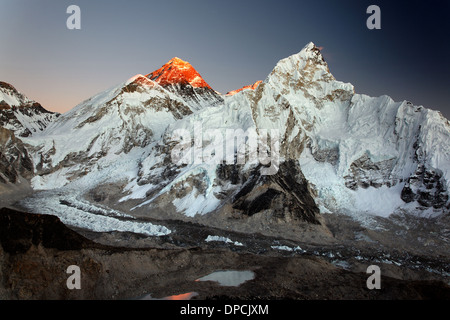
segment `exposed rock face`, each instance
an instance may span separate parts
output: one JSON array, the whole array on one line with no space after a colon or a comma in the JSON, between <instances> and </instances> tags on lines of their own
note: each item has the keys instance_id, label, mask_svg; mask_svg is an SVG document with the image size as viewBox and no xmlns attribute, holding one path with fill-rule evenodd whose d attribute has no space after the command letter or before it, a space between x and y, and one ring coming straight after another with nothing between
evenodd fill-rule
<instances>
[{"instance_id":1,"label":"exposed rock face","mask_svg":"<svg viewBox=\"0 0 450 320\"><path fill-rule=\"evenodd\" d=\"M350 175L345 176L346 182L346 186L351 189L356 190L358 187L367 188L371 186L377 188L386 185L389 187L398 183L399 181L391 178L391 173L395 163L395 159L390 159L377 162L373 162L367 154L364 154L363 156L353 162L350 167Z\"/></svg>"},{"instance_id":2,"label":"exposed rock face","mask_svg":"<svg viewBox=\"0 0 450 320\"><path fill-rule=\"evenodd\" d=\"M20 180L20 176L26 179L31 179L34 173L34 167L33 162L25 146L21 140L17 138L13 132L0 126L0 183L16 183Z\"/></svg>"},{"instance_id":3,"label":"exposed rock face","mask_svg":"<svg viewBox=\"0 0 450 320\"><path fill-rule=\"evenodd\" d=\"M307 182L297 164L292 160L281 164L278 171L275 175L265 176L261 176L259 170L252 171L240 190L233 196L233 208L242 211L243 214L250 216L264 210L269 210L274 217L287 221L293 221L300 220L315 224L320 223L317 219L319 212ZM230 176L231 180L235 179L232 171Z\"/></svg>"},{"instance_id":4,"label":"exposed rock face","mask_svg":"<svg viewBox=\"0 0 450 320\"><path fill-rule=\"evenodd\" d=\"M209 106L214 106L223 103L223 98L211 88L203 87L198 88L193 86L190 84L172 84L164 86L165 89L178 95L184 100L196 109L200 109Z\"/></svg>"},{"instance_id":5,"label":"exposed rock face","mask_svg":"<svg viewBox=\"0 0 450 320\"><path fill-rule=\"evenodd\" d=\"M3 249L6 253L13 254L18 254L25 253L33 246L41 245L45 248L52 248L60 250L78 250L89 247L96 247L96 244L68 228L55 216L47 215L25 213L5 208L0 208L0 241Z\"/></svg>"},{"instance_id":6,"label":"exposed rock face","mask_svg":"<svg viewBox=\"0 0 450 320\"><path fill-rule=\"evenodd\" d=\"M416 200L420 205L428 208L432 207L436 209L440 209L444 207L450 210L450 206L448 203L449 196L444 184L442 181L442 174L436 170L426 170L423 165L420 165L413 175L409 177L401 193L402 200L408 203Z\"/></svg>"}]
</instances>

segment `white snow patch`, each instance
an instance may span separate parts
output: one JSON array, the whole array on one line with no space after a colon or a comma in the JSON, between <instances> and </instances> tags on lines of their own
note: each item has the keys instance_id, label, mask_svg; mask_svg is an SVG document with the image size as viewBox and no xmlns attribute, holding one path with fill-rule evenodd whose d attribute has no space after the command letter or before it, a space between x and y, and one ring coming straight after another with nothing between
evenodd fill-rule
<instances>
[{"instance_id":1,"label":"white snow patch","mask_svg":"<svg viewBox=\"0 0 450 320\"><path fill-rule=\"evenodd\" d=\"M184 197L175 199L171 202L176 206L178 212L183 212L186 216L191 217L195 216L197 214L203 215L212 211L218 207L221 201L215 197L212 192L206 196L202 194L197 195L197 191L193 190L193 191L189 193Z\"/></svg>"},{"instance_id":2,"label":"white snow patch","mask_svg":"<svg viewBox=\"0 0 450 320\"><path fill-rule=\"evenodd\" d=\"M208 235L208 237L204 240L207 242L216 241L228 243L234 244L236 246L243 246L243 244L239 242L235 241L233 241L230 239L226 237L216 236Z\"/></svg>"},{"instance_id":3,"label":"white snow patch","mask_svg":"<svg viewBox=\"0 0 450 320\"><path fill-rule=\"evenodd\" d=\"M285 251L294 252L306 252L302 248L298 246L293 248L285 245L278 245L274 246L271 246L272 249Z\"/></svg>"},{"instance_id":4,"label":"white snow patch","mask_svg":"<svg viewBox=\"0 0 450 320\"><path fill-rule=\"evenodd\" d=\"M405 203L400 197L404 184L398 184L392 187L382 186L378 188L370 187L366 189L362 188L358 188L354 193L355 203L355 210L361 212L365 212L369 214L373 214L378 216L387 217L393 213L394 211Z\"/></svg>"}]
</instances>

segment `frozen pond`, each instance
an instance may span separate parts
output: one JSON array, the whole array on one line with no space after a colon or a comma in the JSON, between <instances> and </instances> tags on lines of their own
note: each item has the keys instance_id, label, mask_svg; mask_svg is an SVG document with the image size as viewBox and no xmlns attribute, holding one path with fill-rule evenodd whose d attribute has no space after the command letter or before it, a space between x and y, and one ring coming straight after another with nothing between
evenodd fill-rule
<instances>
[{"instance_id":1,"label":"frozen pond","mask_svg":"<svg viewBox=\"0 0 450 320\"><path fill-rule=\"evenodd\" d=\"M224 271L217 271L194 281L213 281L217 282L222 286L234 286L236 287L247 281L254 279L255 275L253 271L247 271L226 270ZM147 294L136 299L140 300L189 300L199 294L196 292L189 292L186 293L159 298L155 298L150 295L152 294Z\"/></svg>"},{"instance_id":2,"label":"frozen pond","mask_svg":"<svg viewBox=\"0 0 450 320\"><path fill-rule=\"evenodd\" d=\"M222 286L238 286L246 281L251 280L255 278L254 272L250 271L242 271L229 270L225 271L217 271L210 274L201 278L195 281L214 281L218 282Z\"/></svg>"}]
</instances>

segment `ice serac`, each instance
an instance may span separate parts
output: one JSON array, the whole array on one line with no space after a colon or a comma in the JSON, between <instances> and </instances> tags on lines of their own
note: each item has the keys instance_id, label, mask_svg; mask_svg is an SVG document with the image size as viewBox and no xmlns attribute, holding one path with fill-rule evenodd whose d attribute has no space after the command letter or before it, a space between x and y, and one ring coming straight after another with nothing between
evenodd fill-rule
<instances>
[{"instance_id":1,"label":"ice serac","mask_svg":"<svg viewBox=\"0 0 450 320\"><path fill-rule=\"evenodd\" d=\"M0 81L0 126L13 131L17 137L26 137L42 131L53 121L60 115L57 113L51 112L45 109L37 102L30 99L18 91L11 84Z\"/></svg>"},{"instance_id":2,"label":"ice serac","mask_svg":"<svg viewBox=\"0 0 450 320\"><path fill-rule=\"evenodd\" d=\"M224 100L216 91L215 92L189 62L187 62L177 57L175 57L158 69L145 76L159 84L164 88L180 96L195 109L200 109L206 106L211 106L219 104Z\"/></svg>"}]
</instances>

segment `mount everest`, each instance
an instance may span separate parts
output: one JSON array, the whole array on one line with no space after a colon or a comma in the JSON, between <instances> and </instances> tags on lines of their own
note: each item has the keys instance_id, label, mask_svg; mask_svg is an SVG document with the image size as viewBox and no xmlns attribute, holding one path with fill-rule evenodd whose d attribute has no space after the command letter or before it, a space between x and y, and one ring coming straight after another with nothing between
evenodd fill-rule
<instances>
[{"instance_id":1,"label":"mount everest","mask_svg":"<svg viewBox=\"0 0 450 320\"><path fill-rule=\"evenodd\" d=\"M3 82L0 88L2 139L1 182L5 184L17 183L11 176L11 168L28 180L34 190L47 196L24 201L30 211L41 210L63 217L67 223L89 228L89 217L82 224L76 216L94 208L109 216L147 217L191 220L218 227L225 226L230 219L237 222L232 226L259 224L258 230L263 230L265 225L306 223L312 226L322 224L321 213L344 213L362 221L371 216L387 217L396 213L405 213L421 217L434 217L449 214L450 160L450 123L440 113L406 101L396 102L387 96L371 97L356 93L352 85L335 80L317 47L310 42L298 53L281 60L264 81L224 94L214 91L190 64L178 58L174 58L157 70L145 75L138 75L83 102L63 115L50 113ZM275 130L279 133L279 161L277 173L270 175L260 174L267 165L253 161L242 164L218 163L210 157L180 165L171 160L171 152L180 142L173 135L178 129L194 133L199 122L203 133L209 130L224 138L220 140L205 134L200 138L204 149L210 152L233 146L235 137L227 137L227 130L241 130L245 132ZM184 143L194 149L195 138ZM67 212L67 206L77 211Z\"/></svg>"}]
</instances>

